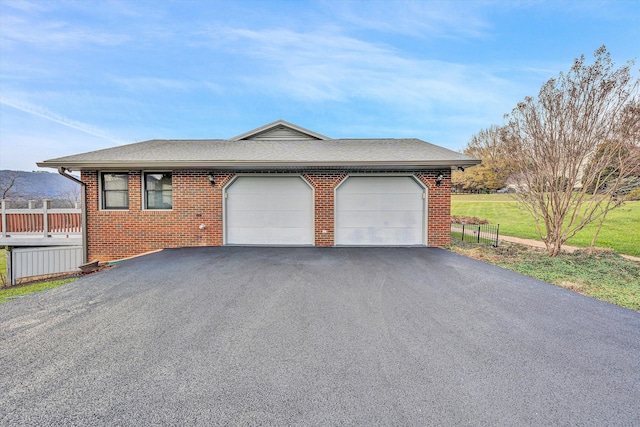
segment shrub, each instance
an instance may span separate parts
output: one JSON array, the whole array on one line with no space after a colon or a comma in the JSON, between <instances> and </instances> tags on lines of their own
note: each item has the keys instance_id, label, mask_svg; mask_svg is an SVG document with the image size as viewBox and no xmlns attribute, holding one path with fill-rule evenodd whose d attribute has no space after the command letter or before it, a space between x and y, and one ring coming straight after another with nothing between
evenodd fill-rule
<instances>
[{"instance_id":1,"label":"shrub","mask_svg":"<svg viewBox=\"0 0 640 427\"><path fill-rule=\"evenodd\" d=\"M628 193L624 198L627 201L640 201L640 188L636 188Z\"/></svg>"},{"instance_id":2,"label":"shrub","mask_svg":"<svg viewBox=\"0 0 640 427\"><path fill-rule=\"evenodd\" d=\"M454 224L489 224L489 221L485 219L482 219L475 217L455 216L451 216L451 223Z\"/></svg>"}]
</instances>

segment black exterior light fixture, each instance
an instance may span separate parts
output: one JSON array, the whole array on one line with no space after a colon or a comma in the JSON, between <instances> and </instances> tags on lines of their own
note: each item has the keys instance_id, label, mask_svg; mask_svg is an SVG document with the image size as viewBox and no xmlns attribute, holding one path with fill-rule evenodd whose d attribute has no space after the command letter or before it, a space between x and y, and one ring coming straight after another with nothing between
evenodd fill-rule
<instances>
[{"instance_id":1,"label":"black exterior light fixture","mask_svg":"<svg viewBox=\"0 0 640 427\"><path fill-rule=\"evenodd\" d=\"M208 174L208 179L210 183L212 186L215 185L215 178L213 174Z\"/></svg>"},{"instance_id":2,"label":"black exterior light fixture","mask_svg":"<svg viewBox=\"0 0 640 427\"><path fill-rule=\"evenodd\" d=\"M438 174L436 178L436 186L441 186L441 184L444 179L444 173L442 172L438 172Z\"/></svg>"}]
</instances>

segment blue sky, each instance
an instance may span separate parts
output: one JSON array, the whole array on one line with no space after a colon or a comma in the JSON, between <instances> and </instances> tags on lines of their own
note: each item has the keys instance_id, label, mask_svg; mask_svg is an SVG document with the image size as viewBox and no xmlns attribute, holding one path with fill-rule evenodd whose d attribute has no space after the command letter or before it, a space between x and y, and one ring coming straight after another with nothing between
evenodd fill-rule
<instances>
[{"instance_id":1,"label":"blue sky","mask_svg":"<svg viewBox=\"0 0 640 427\"><path fill-rule=\"evenodd\" d=\"M280 118L330 137L415 137L459 151L478 130L501 122L504 115L526 96L536 95L543 82L572 66L573 59L584 53L588 59L599 46L606 44L617 66L640 56L640 1L389 1L36 1L0 0L0 169L36 170L37 161L151 139L187 139L230 138Z\"/></svg>"}]
</instances>

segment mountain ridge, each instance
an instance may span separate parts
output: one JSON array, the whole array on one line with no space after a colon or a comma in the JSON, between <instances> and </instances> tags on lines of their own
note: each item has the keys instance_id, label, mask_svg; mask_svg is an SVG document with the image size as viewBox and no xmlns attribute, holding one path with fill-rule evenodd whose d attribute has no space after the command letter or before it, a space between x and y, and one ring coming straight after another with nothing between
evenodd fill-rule
<instances>
[{"instance_id":1,"label":"mountain ridge","mask_svg":"<svg viewBox=\"0 0 640 427\"><path fill-rule=\"evenodd\" d=\"M32 171L0 170L0 198L4 197L8 199L25 200L33 199L37 200L46 199L79 199L80 189L80 185L67 178L59 174L46 171Z\"/></svg>"}]
</instances>

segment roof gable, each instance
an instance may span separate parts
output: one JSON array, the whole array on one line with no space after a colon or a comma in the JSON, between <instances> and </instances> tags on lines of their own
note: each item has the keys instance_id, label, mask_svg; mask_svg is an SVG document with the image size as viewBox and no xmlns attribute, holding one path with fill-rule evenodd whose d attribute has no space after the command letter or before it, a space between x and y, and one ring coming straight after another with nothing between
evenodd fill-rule
<instances>
[{"instance_id":1,"label":"roof gable","mask_svg":"<svg viewBox=\"0 0 640 427\"><path fill-rule=\"evenodd\" d=\"M330 138L312 131L282 120L278 120L242 134L231 139L232 141L249 140L328 140Z\"/></svg>"}]
</instances>

